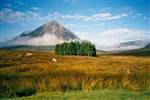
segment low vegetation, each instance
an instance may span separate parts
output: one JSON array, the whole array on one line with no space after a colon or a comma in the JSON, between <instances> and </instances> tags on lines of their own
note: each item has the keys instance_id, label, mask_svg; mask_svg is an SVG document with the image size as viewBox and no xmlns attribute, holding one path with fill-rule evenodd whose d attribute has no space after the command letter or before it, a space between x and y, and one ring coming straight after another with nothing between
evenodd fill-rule
<instances>
[{"instance_id":1,"label":"low vegetation","mask_svg":"<svg viewBox=\"0 0 150 100\"><path fill-rule=\"evenodd\" d=\"M40 93L45 92L52 92L59 91L63 93L66 92L67 95L72 95L67 92L70 91L88 91L91 93L91 97L98 94L93 94L89 91L100 91L107 89L108 90L116 90L121 89L131 91L141 91L142 94L146 91L150 91L150 60L149 56L142 56L108 55L98 55L97 57L83 56L66 56L56 55L52 52L30 52L33 55L27 56L25 55L30 51L18 51L0 50L0 81L1 79L0 86L0 97L11 97L31 95ZM57 59L57 62L52 62L53 58ZM83 97L84 92L79 97ZM70 96L66 96L66 98L70 98ZM149 97L149 92L145 92L147 93ZM116 95L122 95L121 93Z\"/></svg>"}]
</instances>

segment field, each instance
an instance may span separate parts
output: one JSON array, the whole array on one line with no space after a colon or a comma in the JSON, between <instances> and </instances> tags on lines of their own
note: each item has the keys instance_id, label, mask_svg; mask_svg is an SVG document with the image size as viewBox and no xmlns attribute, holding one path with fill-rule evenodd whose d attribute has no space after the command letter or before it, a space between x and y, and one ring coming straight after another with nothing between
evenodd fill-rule
<instances>
[{"instance_id":1,"label":"field","mask_svg":"<svg viewBox=\"0 0 150 100\"><path fill-rule=\"evenodd\" d=\"M60 56L56 55L52 52L22 51L0 50L0 97L2 98L11 97L11 98L33 94L35 94L35 96L19 98L17 99L36 99L41 97L45 98L51 98L55 100L73 99L74 100L79 99L89 100L93 99L97 100L101 97L103 99L122 100L129 96L128 100L135 99L144 100L148 100L150 97L150 56L138 56L122 55L100 54L96 57L78 56ZM53 57L57 59L57 63L52 61ZM30 52L33 55L26 55ZM105 96L108 94L110 96Z\"/></svg>"}]
</instances>

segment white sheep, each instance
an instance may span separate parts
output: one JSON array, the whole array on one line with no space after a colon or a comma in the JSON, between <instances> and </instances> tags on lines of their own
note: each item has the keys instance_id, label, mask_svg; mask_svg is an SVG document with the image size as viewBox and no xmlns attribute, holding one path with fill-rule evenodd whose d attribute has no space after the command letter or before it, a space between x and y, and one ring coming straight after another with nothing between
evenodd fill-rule
<instances>
[{"instance_id":1,"label":"white sheep","mask_svg":"<svg viewBox=\"0 0 150 100\"><path fill-rule=\"evenodd\" d=\"M26 53L26 56L32 56L32 53Z\"/></svg>"},{"instance_id":2,"label":"white sheep","mask_svg":"<svg viewBox=\"0 0 150 100\"><path fill-rule=\"evenodd\" d=\"M57 61L57 59L53 58L52 57L52 62L56 63Z\"/></svg>"}]
</instances>

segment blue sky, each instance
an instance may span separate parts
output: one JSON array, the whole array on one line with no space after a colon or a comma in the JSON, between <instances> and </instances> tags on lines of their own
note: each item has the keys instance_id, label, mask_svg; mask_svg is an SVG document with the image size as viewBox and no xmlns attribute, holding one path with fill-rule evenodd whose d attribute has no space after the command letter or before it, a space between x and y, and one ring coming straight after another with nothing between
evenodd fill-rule
<instances>
[{"instance_id":1,"label":"blue sky","mask_svg":"<svg viewBox=\"0 0 150 100\"><path fill-rule=\"evenodd\" d=\"M18 35L25 31L30 31L38 27L43 24L48 22L52 20L57 20L63 25L68 28L82 39L86 39L98 44L100 46L107 43L109 45L125 41L137 40L141 39L146 40L150 40L150 28L149 24L150 20L150 0L106 0L51 0L0 0L0 31L1 41L6 41L13 38Z\"/></svg>"}]
</instances>

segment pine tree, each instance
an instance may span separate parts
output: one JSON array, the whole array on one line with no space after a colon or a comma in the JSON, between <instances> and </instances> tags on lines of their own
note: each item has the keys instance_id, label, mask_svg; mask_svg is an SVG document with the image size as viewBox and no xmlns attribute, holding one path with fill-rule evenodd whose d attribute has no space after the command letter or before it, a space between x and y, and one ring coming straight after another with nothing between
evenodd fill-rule
<instances>
[{"instance_id":1,"label":"pine tree","mask_svg":"<svg viewBox=\"0 0 150 100\"><path fill-rule=\"evenodd\" d=\"M55 53L59 55L83 55L92 56L96 56L96 50L95 45L94 45L87 41L80 42L76 42L70 41L72 42L65 42L61 44L57 44L55 48Z\"/></svg>"}]
</instances>

